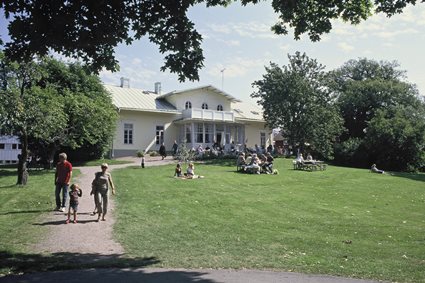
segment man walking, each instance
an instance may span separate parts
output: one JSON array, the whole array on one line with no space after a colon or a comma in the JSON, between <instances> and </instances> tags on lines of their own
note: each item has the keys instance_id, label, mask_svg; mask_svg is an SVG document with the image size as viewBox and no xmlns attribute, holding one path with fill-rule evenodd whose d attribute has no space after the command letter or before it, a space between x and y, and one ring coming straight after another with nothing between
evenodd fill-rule
<instances>
[{"instance_id":1,"label":"man walking","mask_svg":"<svg viewBox=\"0 0 425 283\"><path fill-rule=\"evenodd\" d=\"M59 153L59 161L56 166L55 179L55 187L56 207L55 211L60 211L65 212L66 200L67 200L69 184L72 176L72 164L67 161L67 157L66 153ZM62 203L60 197L61 189L62 191Z\"/></svg>"}]
</instances>

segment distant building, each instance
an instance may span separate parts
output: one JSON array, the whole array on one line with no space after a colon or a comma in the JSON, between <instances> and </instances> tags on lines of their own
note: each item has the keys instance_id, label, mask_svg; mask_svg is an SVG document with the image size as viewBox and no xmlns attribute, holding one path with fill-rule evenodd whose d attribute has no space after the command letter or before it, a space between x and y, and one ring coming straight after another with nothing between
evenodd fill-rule
<instances>
[{"instance_id":1,"label":"distant building","mask_svg":"<svg viewBox=\"0 0 425 283\"><path fill-rule=\"evenodd\" d=\"M247 144L248 147L252 147L256 144L265 147L272 142L271 130L265 127L265 122L262 117L262 110L256 105L244 102L211 85L161 94L161 83L156 83L154 92L130 88L128 79L121 79L121 86L115 86L105 85L106 90L111 94L113 102L119 112L119 119L112 147L113 157L132 156L139 150L158 150L163 141L166 149L170 151L175 139L179 144L185 143L188 148L197 148L200 144L204 148L212 146L215 141L225 149L229 149L232 143L236 148Z\"/></svg>"},{"instance_id":2,"label":"distant building","mask_svg":"<svg viewBox=\"0 0 425 283\"><path fill-rule=\"evenodd\" d=\"M21 152L22 146L18 137L17 136L1 135L0 136L0 165L9 164L14 164L18 163L18 155L22 153Z\"/></svg>"}]
</instances>

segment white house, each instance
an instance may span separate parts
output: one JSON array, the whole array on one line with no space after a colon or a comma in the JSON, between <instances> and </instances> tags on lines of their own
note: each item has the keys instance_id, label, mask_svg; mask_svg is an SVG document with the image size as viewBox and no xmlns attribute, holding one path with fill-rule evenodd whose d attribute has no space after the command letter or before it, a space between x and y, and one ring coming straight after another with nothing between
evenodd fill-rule
<instances>
[{"instance_id":1,"label":"white house","mask_svg":"<svg viewBox=\"0 0 425 283\"><path fill-rule=\"evenodd\" d=\"M161 83L156 83L154 92L137 89L129 87L128 81L121 79L121 86L115 86L105 85L106 90L111 94L113 102L119 113L119 119L112 147L112 157L133 156L140 150L158 150L163 141L166 149L170 150L175 140L179 143L185 143L188 148L196 148L199 144L204 147L211 146L216 141L226 149L233 143L237 147L245 144L252 148L255 144L266 147L271 141L271 130L265 127L265 122L262 118L262 112L259 107L242 101L211 85L180 91L174 91L164 94L160 93Z\"/></svg>"},{"instance_id":2,"label":"white house","mask_svg":"<svg viewBox=\"0 0 425 283\"><path fill-rule=\"evenodd\" d=\"M18 137L16 136L4 135L0 135L0 165L3 164L13 164L18 163L18 155L22 153L21 152L22 146Z\"/></svg>"}]
</instances>

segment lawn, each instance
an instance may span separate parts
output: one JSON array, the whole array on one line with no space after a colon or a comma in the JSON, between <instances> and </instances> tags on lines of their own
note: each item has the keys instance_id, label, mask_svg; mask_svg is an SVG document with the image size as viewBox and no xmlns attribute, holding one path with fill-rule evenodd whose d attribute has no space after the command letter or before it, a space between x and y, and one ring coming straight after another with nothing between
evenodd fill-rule
<instances>
[{"instance_id":1,"label":"lawn","mask_svg":"<svg viewBox=\"0 0 425 283\"><path fill-rule=\"evenodd\" d=\"M183 180L172 178L174 169L172 165L146 168L134 167L113 171L117 189L117 221L114 235L125 247L129 256L139 259L151 258L160 261L156 266L198 268L243 268L266 269L315 273L405 282L425 282L425 174L408 174L380 175L370 173L366 170L330 166L327 171L317 172L294 171L290 160L277 159L276 164L280 175L248 175L235 173L235 166L227 166L225 162L217 164L196 164L196 173L205 175L205 179ZM40 257L31 253L31 246L48 231L46 226L30 225L54 207L53 180L53 171L31 171L28 186L22 187L16 186L16 169L0 169L0 234L2 238L0 252L0 266L6 267L20 266L12 270L39 270L65 268L58 265L58 258ZM122 265L144 265L144 261L119 261L103 263L102 267ZM6 269L0 267L0 274L8 273Z\"/></svg>"},{"instance_id":2,"label":"lawn","mask_svg":"<svg viewBox=\"0 0 425 283\"><path fill-rule=\"evenodd\" d=\"M195 171L205 179L185 180L171 178L175 169L172 165L145 168L135 167L117 170L113 174L117 189L117 222L114 230L115 236L125 247L128 254L137 257L156 257L161 267L261 269L280 270L406 282L425 282L425 174L403 174L385 175L373 174L366 170L329 166L327 170L315 172L294 171L290 160L278 159L274 166L279 169L280 175L249 175L236 173L234 165L218 164L197 164Z\"/></svg>"}]
</instances>

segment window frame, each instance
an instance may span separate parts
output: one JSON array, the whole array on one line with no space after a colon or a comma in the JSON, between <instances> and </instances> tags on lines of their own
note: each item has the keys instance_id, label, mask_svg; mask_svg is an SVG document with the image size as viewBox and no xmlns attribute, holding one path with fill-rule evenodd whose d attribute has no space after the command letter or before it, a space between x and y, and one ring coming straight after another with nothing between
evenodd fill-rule
<instances>
[{"instance_id":1,"label":"window frame","mask_svg":"<svg viewBox=\"0 0 425 283\"><path fill-rule=\"evenodd\" d=\"M133 144L134 134L134 127L133 123L124 123L123 128L123 140L124 144L132 145Z\"/></svg>"},{"instance_id":2,"label":"window frame","mask_svg":"<svg viewBox=\"0 0 425 283\"><path fill-rule=\"evenodd\" d=\"M164 141L164 133L165 129L164 125L157 125L155 129L155 144L157 145L161 145Z\"/></svg>"}]
</instances>

